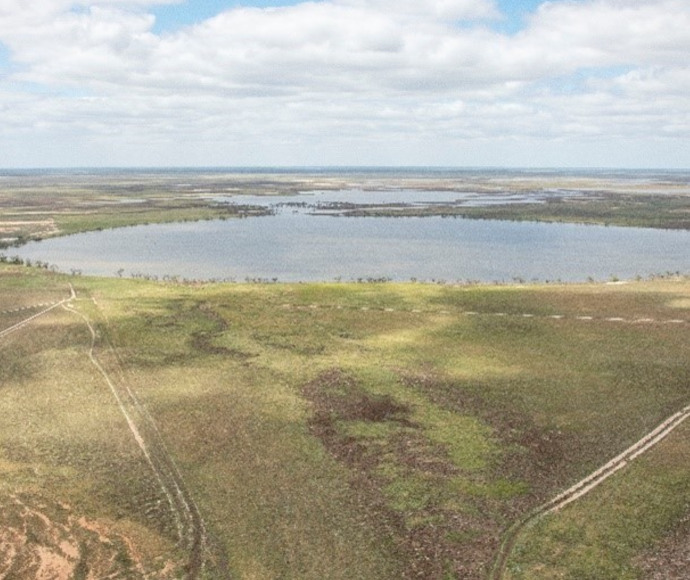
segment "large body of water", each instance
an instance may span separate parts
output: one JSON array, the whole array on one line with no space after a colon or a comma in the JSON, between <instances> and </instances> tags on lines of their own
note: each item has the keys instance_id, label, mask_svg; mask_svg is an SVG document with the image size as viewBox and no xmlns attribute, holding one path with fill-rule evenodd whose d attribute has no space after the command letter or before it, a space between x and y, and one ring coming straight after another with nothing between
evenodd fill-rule
<instances>
[{"instance_id":1,"label":"large body of water","mask_svg":"<svg viewBox=\"0 0 690 580\"><path fill-rule=\"evenodd\" d=\"M498 221L435 217L414 218L342 217L314 214L293 202L330 203L345 200L360 203L373 197L377 202L388 203L384 195L364 192L323 193L306 196L277 197L271 199L242 196L219 200L228 202L274 204L276 214L254 218L139 226L81 234L31 243L8 253L27 259L45 261L64 271L78 270L86 274L114 276L119 273L126 275L175 276L191 279L228 279L240 281L250 278L275 279L282 281L320 281L376 278L460 281L560 280L565 281L605 280L614 277L622 279L671 272L690 272L690 232L585 225ZM424 202L456 199L464 194L441 192L423 192ZM421 193L395 191L386 195L414 203ZM469 197L466 203L482 203L480 198ZM525 202L519 195L511 203Z\"/></svg>"}]
</instances>

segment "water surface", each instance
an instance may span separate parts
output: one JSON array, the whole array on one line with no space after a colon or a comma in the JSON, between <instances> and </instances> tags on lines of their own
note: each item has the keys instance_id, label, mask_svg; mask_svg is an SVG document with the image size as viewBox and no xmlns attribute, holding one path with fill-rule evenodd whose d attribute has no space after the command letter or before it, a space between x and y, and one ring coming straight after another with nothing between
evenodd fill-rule
<instances>
[{"instance_id":1,"label":"water surface","mask_svg":"<svg viewBox=\"0 0 690 580\"><path fill-rule=\"evenodd\" d=\"M8 253L22 258L47 262L66 272L78 270L86 274L113 276L118 275L177 276L190 279L229 279L241 281L250 278L275 279L282 281L319 281L376 278L460 281L560 280L565 281L605 280L614 277L623 279L677 271L690 272L690 232L649 229L433 217L415 218L336 217L329 215L311 215L309 207L301 207L294 202L314 202L315 196L280 196L269 201L278 207L275 216L140 226L68 236L31 243ZM229 201L248 203L250 196L240 196ZM442 192L456 199L464 194Z\"/></svg>"}]
</instances>

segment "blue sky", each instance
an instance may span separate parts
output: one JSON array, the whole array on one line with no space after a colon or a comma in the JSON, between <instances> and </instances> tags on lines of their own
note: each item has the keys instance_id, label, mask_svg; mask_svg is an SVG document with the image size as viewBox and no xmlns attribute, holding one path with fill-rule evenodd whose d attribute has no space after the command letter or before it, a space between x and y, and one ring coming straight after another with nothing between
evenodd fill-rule
<instances>
[{"instance_id":1,"label":"blue sky","mask_svg":"<svg viewBox=\"0 0 690 580\"><path fill-rule=\"evenodd\" d=\"M539 5L544 3L544 0L498 0L497 4L501 12L505 15L506 19L504 23L497 26L510 33L520 30L523 26L523 20L525 16L535 11Z\"/></svg>"},{"instance_id":2,"label":"blue sky","mask_svg":"<svg viewBox=\"0 0 690 580\"><path fill-rule=\"evenodd\" d=\"M179 4L163 5L152 10L156 17L155 32L163 32L174 31L180 28L201 22L226 10L239 6L263 7L284 6L293 5L299 3L280 0L247 0L243 1L225 0L188 0Z\"/></svg>"},{"instance_id":3,"label":"blue sky","mask_svg":"<svg viewBox=\"0 0 690 580\"><path fill-rule=\"evenodd\" d=\"M327 0L300 2L277 0L63 0L0 0L0 167L82 166L385 165L592 167L690 167L690 34L690 2L683 0ZM281 10L237 10L241 6L263 8L280 5Z\"/></svg>"},{"instance_id":4,"label":"blue sky","mask_svg":"<svg viewBox=\"0 0 690 580\"><path fill-rule=\"evenodd\" d=\"M10 67L10 53L6 46L0 43L0 73L1 73Z\"/></svg>"},{"instance_id":5,"label":"blue sky","mask_svg":"<svg viewBox=\"0 0 690 580\"><path fill-rule=\"evenodd\" d=\"M179 4L162 5L152 10L156 17L156 25L154 29L157 33L176 31L181 28L201 22L224 11L238 6L263 8L268 7L289 6L298 4L298 1L280 0L189 0ZM522 29L524 16L534 11L544 0L498 0L496 3L501 12L505 16L505 20L492 22L492 27L510 34Z\"/></svg>"}]
</instances>

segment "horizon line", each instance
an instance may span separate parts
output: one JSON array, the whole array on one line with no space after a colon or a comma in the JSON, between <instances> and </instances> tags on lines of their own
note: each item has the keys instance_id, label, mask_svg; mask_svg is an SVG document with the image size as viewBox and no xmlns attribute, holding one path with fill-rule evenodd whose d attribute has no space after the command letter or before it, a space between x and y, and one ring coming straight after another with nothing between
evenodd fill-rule
<instances>
[{"instance_id":1,"label":"horizon line","mask_svg":"<svg viewBox=\"0 0 690 580\"><path fill-rule=\"evenodd\" d=\"M417 170L432 171L471 171L482 170L489 171L493 170L514 171L634 171L647 172L651 171L670 172L685 172L690 171L690 167L675 166L671 167L638 167L606 165L594 166L546 166L532 165L528 166L512 165L351 165L347 164L337 165L277 165L263 164L261 165L113 165L66 166L28 166L0 167L0 172L49 171L160 171L164 170L175 171L331 171L355 170L368 171L413 171Z\"/></svg>"}]
</instances>

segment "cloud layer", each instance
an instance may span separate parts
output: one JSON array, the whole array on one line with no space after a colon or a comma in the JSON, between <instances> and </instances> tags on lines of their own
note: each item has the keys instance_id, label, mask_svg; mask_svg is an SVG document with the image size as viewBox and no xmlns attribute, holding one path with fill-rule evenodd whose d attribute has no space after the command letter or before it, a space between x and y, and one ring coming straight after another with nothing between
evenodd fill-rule
<instances>
[{"instance_id":1,"label":"cloud layer","mask_svg":"<svg viewBox=\"0 0 690 580\"><path fill-rule=\"evenodd\" d=\"M690 137L690 33L690 3L684 0L556 0L542 4L516 35L500 34L500 7L488 0L330 0L269 9L235 8L175 33L154 34L153 6L175 2L144 0L73 1L69 0L5 0L0 7L0 40L10 61L0 66L0 166L81 165L262 165L266 164L617 165L690 166L690 154L683 145Z\"/></svg>"}]
</instances>

